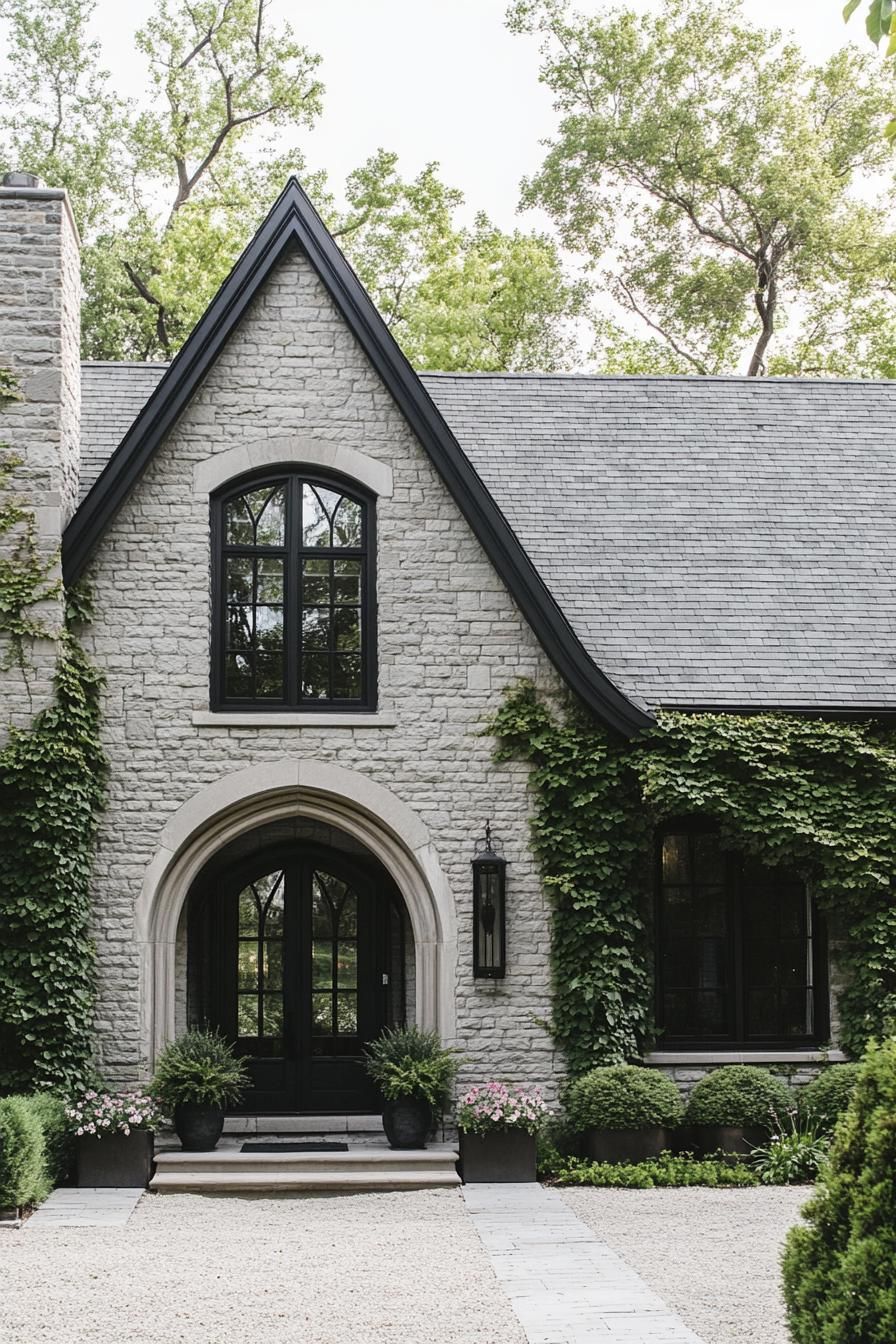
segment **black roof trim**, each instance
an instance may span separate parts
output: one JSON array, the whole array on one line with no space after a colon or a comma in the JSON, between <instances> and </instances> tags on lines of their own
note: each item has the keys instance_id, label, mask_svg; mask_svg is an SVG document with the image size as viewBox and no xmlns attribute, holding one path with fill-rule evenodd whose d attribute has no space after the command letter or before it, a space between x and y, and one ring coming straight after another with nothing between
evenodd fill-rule
<instances>
[{"instance_id":1,"label":"black roof trim","mask_svg":"<svg viewBox=\"0 0 896 1344\"><path fill-rule=\"evenodd\" d=\"M191 398L268 274L289 246L298 245L316 271L348 325L429 456L495 568L566 683L612 730L629 738L653 722L650 715L630 701L593 662L417 376L395 342L370 299L296 179L292 178L74 515L63 536L63 570L68 584L79 579L105 530Z\"/></svg>"}]
</instances>

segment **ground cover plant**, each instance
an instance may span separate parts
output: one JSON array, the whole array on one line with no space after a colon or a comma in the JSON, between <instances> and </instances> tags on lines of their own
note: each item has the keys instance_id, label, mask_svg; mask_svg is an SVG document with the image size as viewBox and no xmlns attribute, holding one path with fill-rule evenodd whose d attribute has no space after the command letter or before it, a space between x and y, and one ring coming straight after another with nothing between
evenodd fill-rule
<instances>
[{"instance_id":1,"label":"ground cover plant","mask_svg":"<svg viewBox=\"0 0 896 1344\"><path fill-rule=\"evenodd\" d=\"M822 1170L815 1196L804 1209L806 1224L793 1228L787 1240L783 1265L783 1288L791 1334L796 1344L891 1344L896 1337L896 1191L893 1174L896 1169L896 1037L870 1045L862 1064L848 1111L836 1131L829 1161Z\"/></svg>"},{"instance_id":2,"label":"ground cover plant","mask_svg":"<svg viewBox=\"0 0 896 1344\"><path fill-rule=\"evenodd\" d=\"M759 1184L759 1175L745 1164L713 1158L698 1159L689 1154L676 1155L665 1151L659 1157L636 1163L600 1163L569 1156L556 1158L552 1161L539 1161L539 1177L553 1185L642 1189L696 1186L721 1187L751 1187Z\"/></svg>"}]
</instances>

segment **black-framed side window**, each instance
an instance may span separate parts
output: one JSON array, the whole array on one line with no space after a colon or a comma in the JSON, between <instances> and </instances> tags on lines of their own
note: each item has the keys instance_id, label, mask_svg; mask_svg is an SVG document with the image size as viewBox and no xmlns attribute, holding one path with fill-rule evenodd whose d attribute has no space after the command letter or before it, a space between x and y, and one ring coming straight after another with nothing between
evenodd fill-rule
<instances>
[{"instance_id":1,"label":"black-framed side window","mask_svg":"<svg viewBox=\"0 0 896 1344\"><path fill-rule=\"evenodd\" d=\"M374 498L353 483L312 472L284 468L233 483L212 498L213 608L211 699L213 708L304 709L374 709L376 692L375 511Z\"/></svg>"},{"instance_id":2,"label":"black-framed side window","mask_svg":"<svg viewBox=\"0 0 896 1344\"><path fill-rule=\"evenodd\" d=\"M784 871L721 848L717 832L704 823L668 824L657 837L657 1017L663 1046L674 1044L698 1049L736 1045L775 1048L813 1044L828 1038L827 952L823 929L813 899L803 882Z\"/></svg>"}]
</instances>

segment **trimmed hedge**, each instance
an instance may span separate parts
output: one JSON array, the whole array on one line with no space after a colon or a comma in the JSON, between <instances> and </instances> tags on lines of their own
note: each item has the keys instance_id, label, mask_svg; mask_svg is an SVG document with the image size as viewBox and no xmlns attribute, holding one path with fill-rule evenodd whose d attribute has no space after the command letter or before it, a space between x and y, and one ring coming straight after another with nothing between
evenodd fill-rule
<instances>
[{"instance_id":1,"label":"trimmed hedge","mask_svg":"<svg viewBox=\"0 0 896 1344\"><path fill-rule=\"evenodd\" d=\"M798 1103L800 1118L818 1132L832 1136L840 1117L847 1112L859 1073L859 1064L836 1064L828 1067L814 1079L799 1090Z\"/></svg>"},{"instance_id":2,"label":"trimmed hedge","mask_svg":"<svg viewBox=\"0 0 896 1344\"><path fill-rule=\"evenodd\" d=\"M13 1208L39 1202L47 1196L51 1187L47 1174L44 1133L39 1119L26 1097L14 1096L0 1100L0 1208Z\"/></svg>"},{"instance_id":3,"label":"trimmed hedge","mask_svg":"<svg viewBox=\"0 0 896 1344\"><path fill-rule=\"evenodd\" d=\"M792 1228L786 1244L783 1265L783 1287L791 1335L796 1344L892 1344L896 1337L896 1181L896 1038L868 1047L848 1111L836 1133L829 1160L821 1174L814 1199L802 1210L809 1225Z\"/></svg>"},{"instance_id":4,"label":"trimmed hedge","mask_svg":"<svg viewBox=\"0 0 896 1344\"><path fill-rule=\"evenodd\" d=\"M594 1068L577 1079L566 1089L564 1103L571 1128L578 1133L591 1128L614 1130L646 1128L656 1126L674 1127L680 1124L684 1110L678 1087L663 1074L648 1068L631 1065L619 1065Z\"/></svg>"},{"instance_id":5,"label":"trimmed hedge","mask_svg":"<svg viewBox=\"0 0 896 1344\"><path fill-rule=\"evenodd\" d=\"M13 1208L41 1203L56 1185L67 1177L71 1165L72 1140L62 1100L47 1093L17 1095L0 1099L0 1208Z\"/></svg>"},{"instance_id":6,"label":"trimmed hedge","mask_svg":"<svg viewBox=\"0 0 896 1344\"><path fill-rule=\"evenodd\" d=\"M75 1150L71 1123L66 1114L65 1104L59 1097L47 1092L37 1092L25 1098L32 1112L37 1118L43 1130L47 1176L53 1188L68 1179L73 1170Z\"/></svg>"},{"instance_id":7,"label":"trimmed hedge","mask_svg":"<svg viewBox=\"0 0 896 1344\"><path fill-rule=\"evenodd\" d=\"M771 1127L772 1112L782 1117L795 1108L795 1098L788 1086L767 1070L750 1065L728 1065L714 1070L699 1081L691 1093L686 1112L686 1123L693 1125L748 1127Z\"/></svg>"}]
</instances>

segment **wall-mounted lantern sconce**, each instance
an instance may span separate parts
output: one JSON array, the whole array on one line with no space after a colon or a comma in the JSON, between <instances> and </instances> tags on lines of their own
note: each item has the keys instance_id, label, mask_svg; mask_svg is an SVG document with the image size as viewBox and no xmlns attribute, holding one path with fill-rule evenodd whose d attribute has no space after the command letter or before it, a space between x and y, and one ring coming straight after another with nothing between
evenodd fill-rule
<instances>
[{"instance_id":1,"label":"wall-mounted lantern sconce","mask_svg":"<svg viewBox=\"0 0 896 1344\"><path fill-rule=\"evenodd\" d=\"M472 861L473 877L473 912L474 978L503 978L506 973L505 913L506 861L492 849L491 825L486 823L484 839L478 845Z\"/></svg>"}]
</instances>

